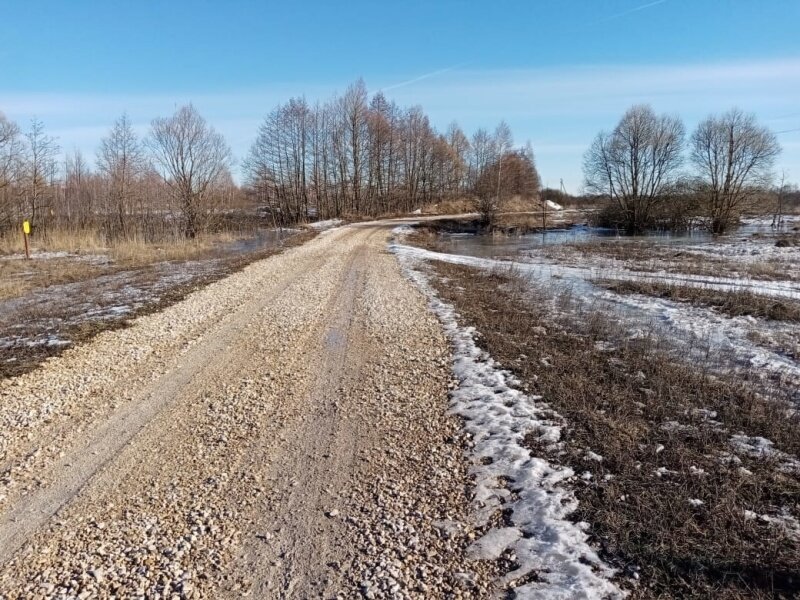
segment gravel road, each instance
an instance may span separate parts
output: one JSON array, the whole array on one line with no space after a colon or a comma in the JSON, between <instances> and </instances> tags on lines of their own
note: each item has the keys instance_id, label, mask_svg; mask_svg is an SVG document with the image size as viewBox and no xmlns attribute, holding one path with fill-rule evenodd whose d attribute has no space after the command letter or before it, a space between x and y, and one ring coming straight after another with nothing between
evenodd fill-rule
<instances>
[{"instance_id":1,"label":"gravel road","mask_svg":"<svg viewBox=\"0 0 800 600\"><path fill-rule=\"evenodd\" d=\"M252 265L193 294L160 313L137 319L130 328L103 333L22 376L0 382L0 598L338 598L383 598L481 597L487 595L492 567L463 562L465 549L476 534L469 526L469 480L460 425L447 411L447 392L452 383L448 345L422 294L404 279L395 258L385 250L392 223L355 225L327 231L308 243Z\"/></svg>"}]
</instances>

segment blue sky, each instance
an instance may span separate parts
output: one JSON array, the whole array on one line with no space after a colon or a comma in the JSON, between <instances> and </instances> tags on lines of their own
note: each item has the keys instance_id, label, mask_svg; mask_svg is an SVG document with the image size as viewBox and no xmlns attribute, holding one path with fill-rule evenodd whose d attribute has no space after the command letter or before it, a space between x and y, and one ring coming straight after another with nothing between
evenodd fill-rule
<instances>
[{"instance_id":1,"label":"blue sky","mask_svg":"<svg viewBox=\"0 0 800 600\"><path fill-rule=\"evenodd\" d=\"M678 113L690 131L703 116L739 105L779 133L784 150L777 167L800 183L800 0L546 0L474 2L320 2L92 1L11 0L4 3L0 25L0 110L26 128L31 117L39 117L65 150L79 149L90 157L116 117L126 110L143 135L151 119L190 101L223 133L239 159L245 155L261 119L277 103L298 95L324 100L362 76L371 92L382 88L402 105L420 104L441 129L455 119L469 132L480 126L492 128L503 117L511 126L518 144L531 140L544 182L556 187L561 178L572 192L581 186L581 156L598 129L609 129L631 103L650 102L657 111Z\"/></svg>"}]
</instances>

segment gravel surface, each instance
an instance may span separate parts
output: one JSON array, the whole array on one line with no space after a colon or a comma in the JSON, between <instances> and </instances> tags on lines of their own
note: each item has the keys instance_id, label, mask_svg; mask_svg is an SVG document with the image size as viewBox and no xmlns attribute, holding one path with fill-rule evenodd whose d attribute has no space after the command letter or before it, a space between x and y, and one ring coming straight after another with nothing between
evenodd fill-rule
<instances>
[{"instance_id":1,"label":"gravel surface","mask_svg":"<svg viewBox=\"0 0 800 600\"><path fill-rule=\"evenodd\" d=\"M422 294L403 278L397 262L385 249L392 224L366 224L339 228L206 287L160 313L138 318L130 328L102 333L87 344L73 348L30 373L0 383L0 598L235 598L353 598L473 598L488 595L496 564L464 561L466 547L480 534L469 526L470 485L459 422L447 412L447 389L453 386L448 345Z\"/></svg>"}]
</instances>

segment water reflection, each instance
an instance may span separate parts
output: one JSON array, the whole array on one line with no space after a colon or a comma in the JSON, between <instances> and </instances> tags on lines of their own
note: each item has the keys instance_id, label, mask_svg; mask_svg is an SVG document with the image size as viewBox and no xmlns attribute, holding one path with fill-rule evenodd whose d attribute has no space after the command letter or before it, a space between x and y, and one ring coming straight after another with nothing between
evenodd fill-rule
<instances>
[{"instance_id":1,"label":"water reflection","mask_svg":"<svg viewBox=\"0 0 800 600\"><path fill-rule=\"evenodd\" d=\"M663 231L655 231L640 235L626 235L618 230L580 225L562 229L552 229L545 232L519 235L502 235L448 232L442 232L439 239L444 252L463 255L487 258L511 256L522 254L546 246L616 240L623 242L640 241L657 241L662 244L689 244L708 243L722 239L729 241L743 240L752 237L771 237L790 230L791 223L778 230L771 227L768 221L759 220L745 223L734 232L724 238L715 238L705 230L697 229L679 232Z\"/></svg>"}]
</instances>

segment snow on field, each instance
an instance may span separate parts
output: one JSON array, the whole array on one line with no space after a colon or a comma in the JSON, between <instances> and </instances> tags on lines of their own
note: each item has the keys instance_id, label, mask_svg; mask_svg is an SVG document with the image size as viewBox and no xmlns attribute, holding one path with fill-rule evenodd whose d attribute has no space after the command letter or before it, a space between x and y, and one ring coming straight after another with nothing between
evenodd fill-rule
<instances>
[{"instance_id":1,"label":"snow on field","mask_svg":"<svg viewBox=\"0 0 800 600\"><path fill-rule=\"evenodd\" d=\"M775 448L772 441L763 437L757 436L749 436L742 434L736 434L730 439L730 444L736 453L756 458L771 460L776 462L779 470L788 473L800 473L800 461L794 456L783 452Z\"/></svg>"},{"instance_id":2,"label":"snow on field","mask_svg":"<svg viewBox=\"0 0 800 600\"><path fill-rule=\"evenodd\" d=\"M58 333L69 327L88 322L118 319L150 303L156 302L164 294L177 286L188 284L192 280L218 272L223 266L218 258L204 261L190 261L179 263L162 262L145 269L136 269L101 275L87 280L58 284L36 289L23 296L0 300L0 350L17 347L27 347L65 345L71 343L59 337Z\"/></svg>"},{"instance_id":3,"label":"snow on field","mask_svg":"<svg viewBox=\"0 0 800 600\"><path fill-rule=\"evenodd\" d=\"M96 254L86 254L72 253L64 251L38 251L34 249L31 252L31 260L46 260L69 259L74 261L85 262L92 264L108 264L111 260L108 255ZM25 253L17 253L0 256L0 261L7 261L26 260Z\"/></svg>"},{"instance_id":4,"label":"snow on field","mask_svg":"<svg viewBox=\"0 0 800 600\"><path fill-rule=\"evenodd\" d=\"M800 522L790 514L788 514L788 509L783 508L781 514L776 515L758 514L750 510L744 510L744 519L749 520L757 519L782 529L790 536L800 540Z\"/></svg>"},{"instance_id":5,"label":"snow on field","mask_svg":"<svg viewBox=\"0 0 800 600\"><path fill-rule=\"evenodd\" d=\"M701 357L708 347L715 348L721 357L730 357L736 366L750 369L754 373L784 381L788 385L800 386L800 364L791 357L754 342L751 335L756 333L765 338L783 333L800 337L800 326L791 323L767 322L749 317L728 317L709 308L693 306L664 299L635 294L621 295L606 291L597 291L594 296L622 309L635 323L637 319L645 324L662 328L675 346L684 347L689 355L696 353Z\"/></svg>"},{"instance_id":6,"label":"snow on field","mask_svg":"<svg viewBox=\"0 0 800 600\"><path fill-rule=\"evenodd\" d=\"M539 257L528 257L518 260L486 258L442 253L406 245L396 241L391 244L398 252L425 260L435 260L489 269L513 267L521 272L540 279L556 278L579 283L601 278L615 280L648 281L677 284L723 291L749 291L760 295L800 299L800 282L761 280L750 278L740 278L720 277L662 272L637 271L604 265L595 267L572 266L564 265L552 260ZM401 234L407 233L411 228L406 228Z\"/></svg>"},{"instance_id":7,"label":"snow on field","mask_svg":"<svg viewBox=\"0 0 800 600\"><path fill-rule=\"evenodd\" d=\"M511 508L510 527L492 527L468 549L474 559L494 560L510 549L514 552L518 567L502 577L501 585L535 574L534 580L514 589L519 599L622 598L626 594L610 581L616 571L603 562L588 542L588 538L581 525L569 521L568 517L577 507L577 501L565 483L576 477L572 470L533 456L524 445L525 436L532 434L545 443L557 445L560 439L564 420L538 397L526 395L518 389L519 383L509 372L502 369L475 344L473 329L459 326L453 307L441 301L420 269L417 258L398 244L392 244L406 273L427 295L430 306L442 323L454 351L453 369L460 386L452 393L451 409L462 418L473 440L471 473L475 478L475 517L477 526L486 526L494 512Z\"/></svg>"},{"instance_id":8,"label":"snow on field","mask_svg":"<svg viewBox=\"0 0 800 600\"><path fill-rule=\"evenodd\" d=\"M800 390L800 362L782 352L754 341L755 336L768 340L782 336L800 339L800 326L794 323L769 322L749 317L729 317L712 309L639 294L621 295L597 287L590 282L598 278L617 280L656 280L721 290L745 289L760 295L800 299L800 282L780 282L669 274L658 274L617 269L598 269L561 265L552 261L528 259L512 261L441 253L403 244L402 237L412 230L409 226L395 229L396 235L390 246L398 255L417 260L435 260L485 269L512 270L539 283L554 284L572 291L573 297L591 306L601 306L623 315L633 333L660 327L676 346L684 348L690 354L704 355L707 347L715 348L721 358L727 361L721 368L747 368L766 377L779 380Z\"/></svg>"}]
</instances>

